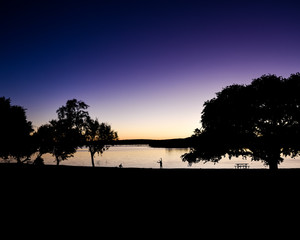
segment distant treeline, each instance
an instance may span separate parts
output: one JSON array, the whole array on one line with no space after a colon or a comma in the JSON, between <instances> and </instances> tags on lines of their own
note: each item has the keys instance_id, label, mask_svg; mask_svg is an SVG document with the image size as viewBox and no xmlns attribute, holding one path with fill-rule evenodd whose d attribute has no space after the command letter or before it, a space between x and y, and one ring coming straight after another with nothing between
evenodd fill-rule
<instances>
[{"instance_id":1,"label":"distant treeline","mask_svg":"<svg viewBox=\"0 0 300 240\"><path fill-rule=\"evenodd\" d=\"M146 144L150 146L151 147L156 147L175 148L187 148L191 146L191 142L192 140L189 136L188 138L168 139L164 140L160 140L142 139L137 139L123 140L119 140L115 141L115 144L118 145L133 145Z\"/></svg>"}]
</instances>

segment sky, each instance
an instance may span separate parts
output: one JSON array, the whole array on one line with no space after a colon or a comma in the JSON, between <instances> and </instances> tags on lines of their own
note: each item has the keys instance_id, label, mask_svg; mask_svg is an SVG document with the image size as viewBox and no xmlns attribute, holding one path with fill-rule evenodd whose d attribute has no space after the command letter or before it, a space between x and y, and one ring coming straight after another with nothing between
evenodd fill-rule
<instances>
[{"instance_id":1,"label":"sky","mask_svg":"<svg viewBox=\"0 0 300 240\"><path fill-rule=\"evenodd\" d=\"M183 138L191 136L195 128L200 128L201 113L204 102L212 98L225 87L232 84L250 84L252 80L264 74L274 74L287 78L293 73L300 72L300 2L291 0L209 1L144 0L126 1L103 0L96 1L84 0L18 1L12 0L0 2L0 95L11 99L11 104L25 107L28 120L37 128L53 119L57 118L56 110L70 99L75 99L83 101L90 106L88 110L91 116L111 125L112 129L117 131L120 139L158 139Z\"/></svg>"}]
</instances>

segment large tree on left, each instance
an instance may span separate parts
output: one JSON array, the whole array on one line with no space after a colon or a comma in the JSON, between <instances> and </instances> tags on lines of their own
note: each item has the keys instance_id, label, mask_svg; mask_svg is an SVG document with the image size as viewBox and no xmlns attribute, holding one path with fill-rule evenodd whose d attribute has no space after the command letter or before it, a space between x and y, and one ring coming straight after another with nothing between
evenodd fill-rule
<instances>
[{"instance_id":1,"label":"large tree on left","mask_svg":"<svg viewBox=\"0 0 300 240\"><path fill-rule=\"evenodd\" d=\"M24 108L20 106L12 105L9 98L1 97L0 100L0 113L1 111L0 124L1 131L0 136L0 157L4 159L12 158L16 159L19 164L25 159L29 159L30 155L35 152L34 145L32 139L31 133L33 132L32 123L29 121L27 121L26 112Z\"/></svg>"}]
</instances>

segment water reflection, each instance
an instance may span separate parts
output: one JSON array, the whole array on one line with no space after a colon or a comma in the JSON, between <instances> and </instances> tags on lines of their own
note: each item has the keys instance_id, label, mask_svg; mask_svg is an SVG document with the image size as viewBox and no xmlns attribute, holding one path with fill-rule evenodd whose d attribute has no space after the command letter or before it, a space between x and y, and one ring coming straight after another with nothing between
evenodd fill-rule
<instances>
[{"instance_id":1,"label":"water reflection","mask_svg":"<svg viewBox=\"0 0 300 240\"><path fill-rule=\"evenodd\" d=\"M170 153L175 152L182 152L180 153L185 152L183 153L189 152L189 148L164 148L165 150L166 151Z\"/></svg>"},{"instance_id":2,"label":"water reflection","mask_svg":"<svg viewBox=\"0 0 300 240\"><path fill-rule=\"evenodd\" d=\"M248 163L250 168L267 168L262 162L252 161L250 159L244 160L241 158L233 158L230 160L227 158L221 159L219 163L215 164L209 162L205 163L196 163L191 166L181 160L181 155L188 152L189 148L153 148L146 145L117 145L111 147L101 155L95 155L95 166L108 167L119 167L120 163L125 168L158 168L161 166L157 163L161 158L163 162L163 168L234 168L235 164L243 162ZM71 159L61 162L61 165L91 166L90 154L87 149L79 149ZM285 158L283 163L278 168L300 168L300 158L295 159ZM56 163L54 157L50 154L43 155L45 164L55 165Z\"/></svg>"},{"instance_id":3,"label":"water reflection","mask_svg":"<svg viewBox=\"0 0 300 240\"><path fill-rule=\"evenodd\" d=\"M235 163L242 161L239 159L223 159L217 164L209 163L198 163L191 166L181 160L181 155L182 155L190 150L187 148L153 148L146 145L117 145L111 147L101 155L95 155L95 165L105 167L118 167L121 163L124 168L158 168L161 166L157 163L161 158L163 161L163 168L234 168ZM89 153L87 149L80 149L73 157L61 163L63 165L91 166L91 163ZM44 156L45 162L47 164L54 164L55 162L53 157L49 154ZM263 164L259 162L249 162L251 168L264 168Z\"/></svg>"}]
</instances>

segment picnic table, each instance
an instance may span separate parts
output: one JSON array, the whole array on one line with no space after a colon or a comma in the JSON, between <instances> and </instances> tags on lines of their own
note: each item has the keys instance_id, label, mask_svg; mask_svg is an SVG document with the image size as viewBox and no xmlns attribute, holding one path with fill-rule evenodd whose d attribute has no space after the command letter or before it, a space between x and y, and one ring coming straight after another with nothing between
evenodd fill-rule
<instances>
[{"instance_id":1,"label":"picnic table","mask_svg":"<svg viewBox=\"0 0 300 240\"><path fill-rule=\"evenodd\" d=\"M235 166L236 169L248 169L249 168L249 164L247 163L236 163Z\"/></svg>"}]
</instances>

